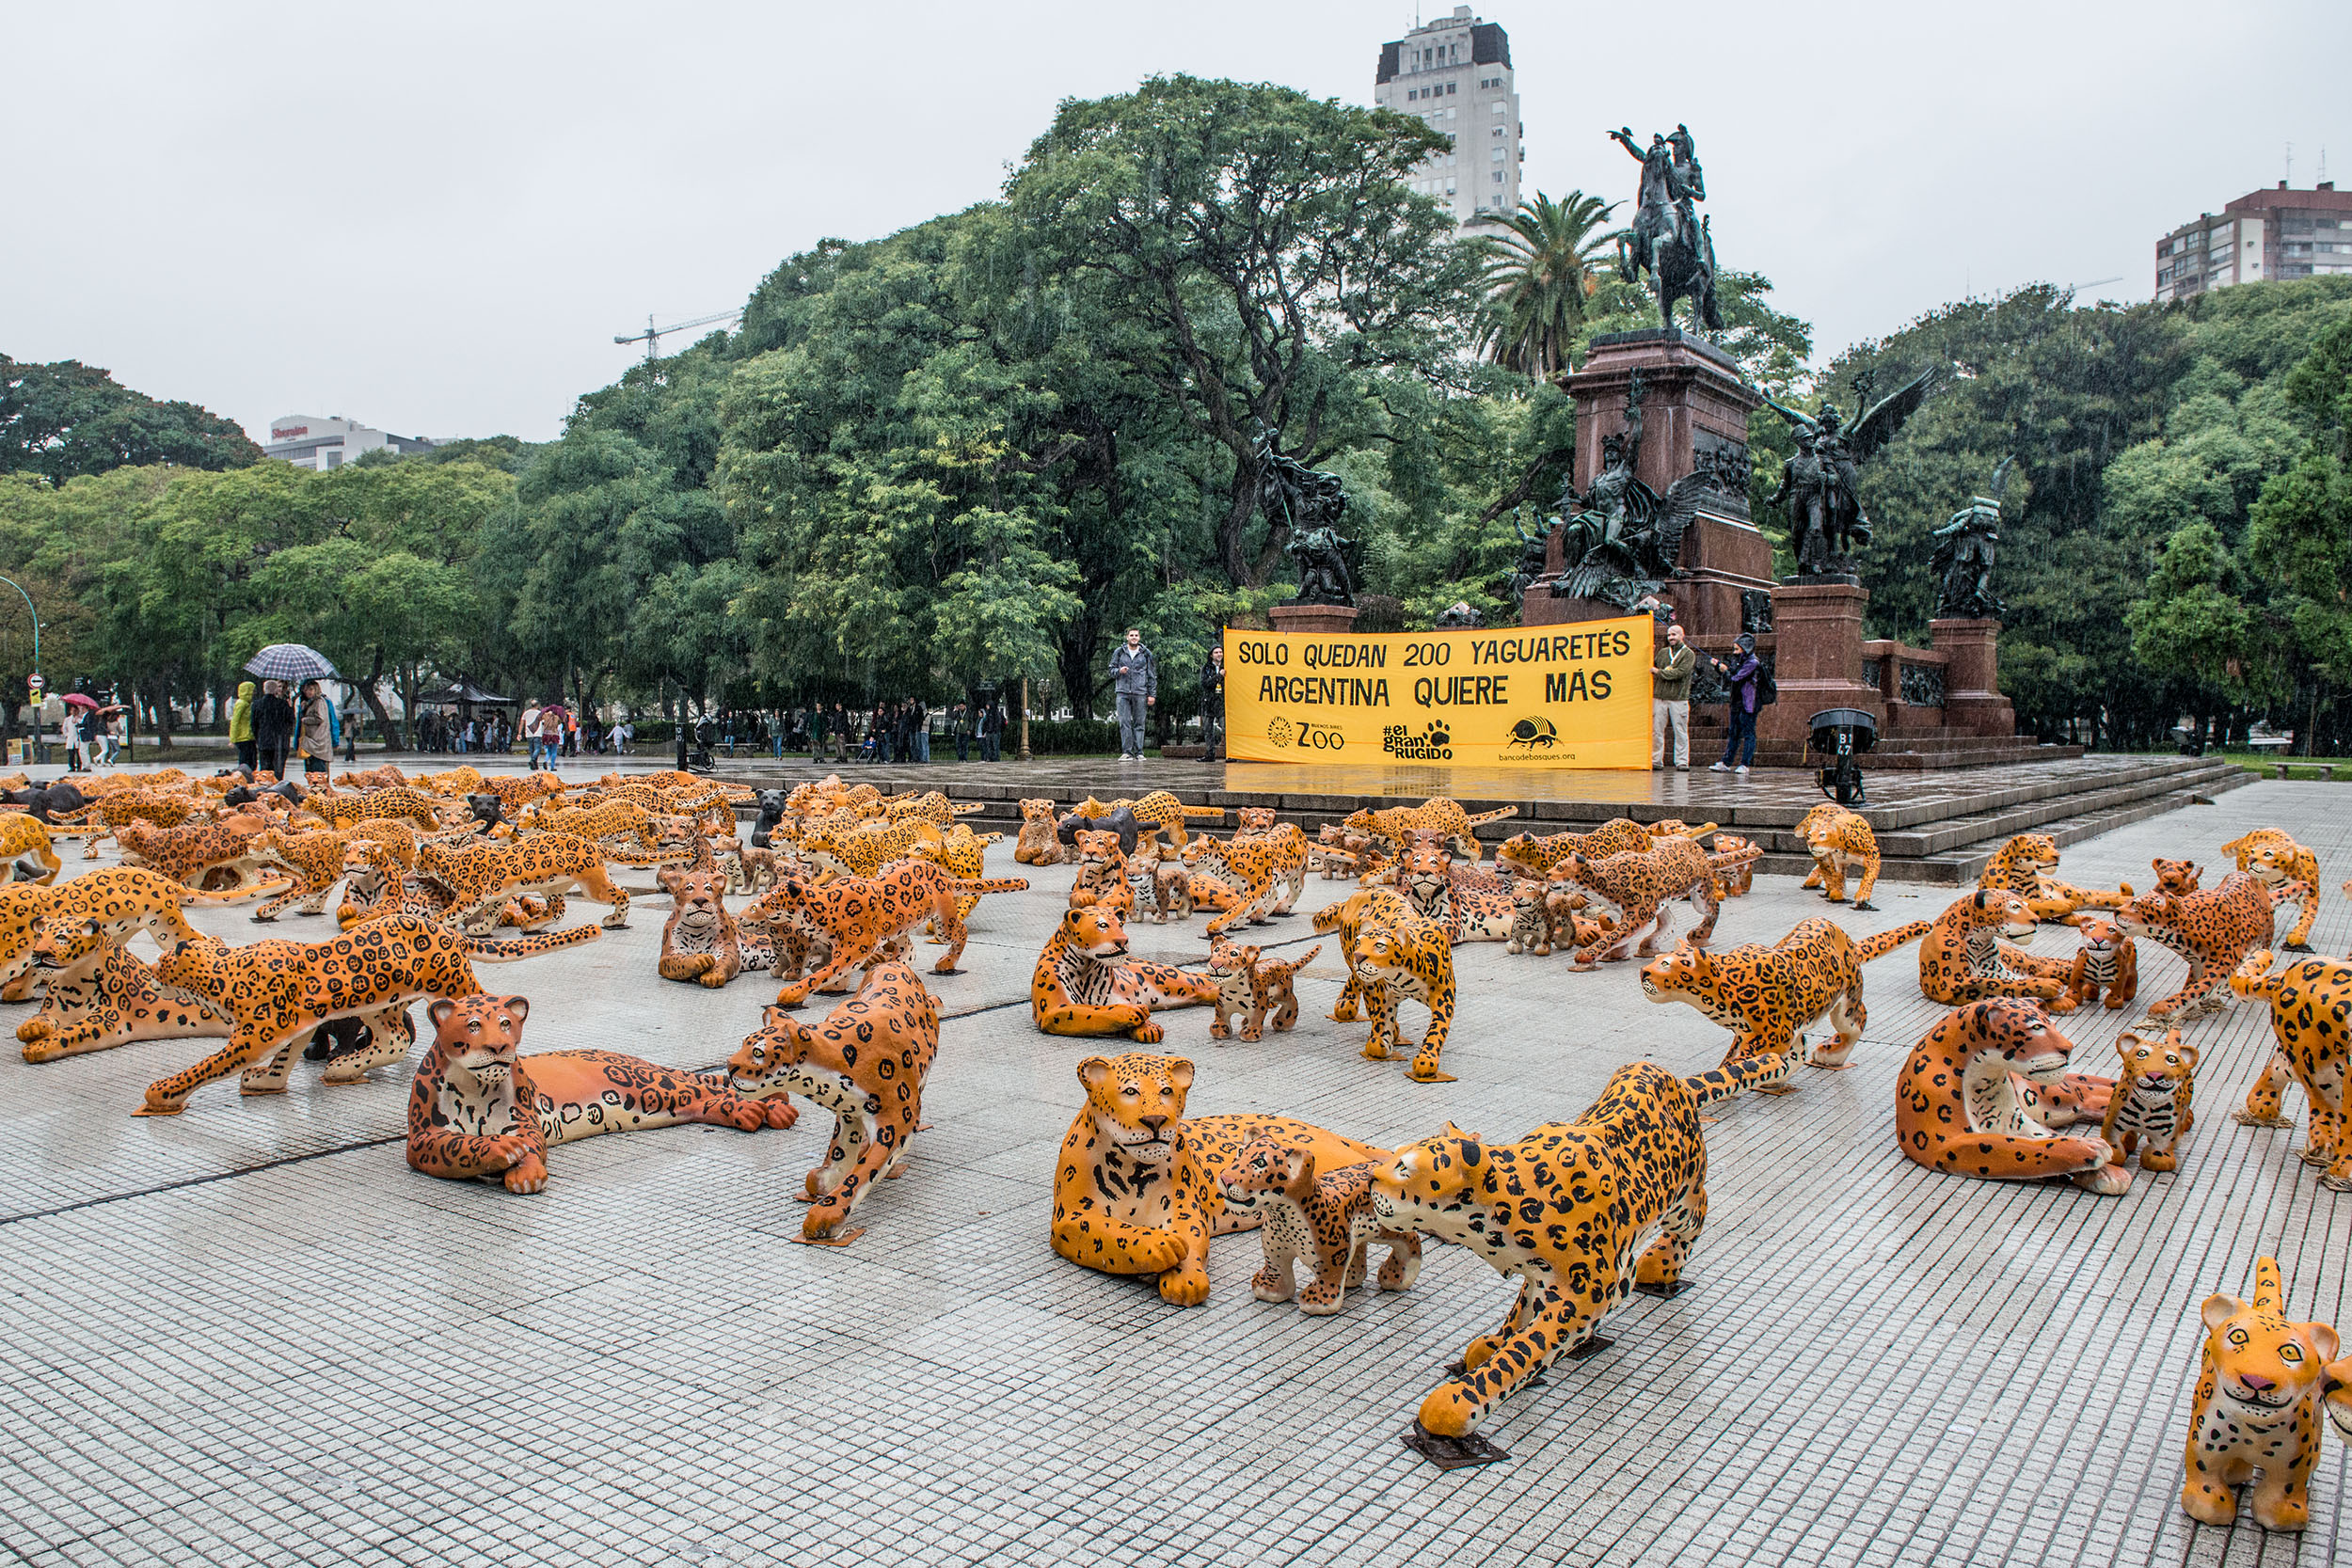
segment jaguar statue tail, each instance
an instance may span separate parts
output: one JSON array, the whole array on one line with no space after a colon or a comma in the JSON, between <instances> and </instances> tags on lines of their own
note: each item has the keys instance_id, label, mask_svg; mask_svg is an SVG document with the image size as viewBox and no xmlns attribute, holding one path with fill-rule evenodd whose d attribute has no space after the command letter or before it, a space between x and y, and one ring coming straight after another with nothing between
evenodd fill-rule
<instances>
[{"instance_id":1,"label":"jaguar statue tail","mask_svg":"<svg viewBox=\"0 0 2352 1568\"><path fill-rule=\"evenodd\" d=\"M605 846L603 858L610 863L636 867L686 865L695 859L696 851L678 847L646 854L631 854L611 846Z\"/></svg>"},{"instance_id":2,"label":"jaguar statue tail","mask_svg":"<svg viewBox=\"0 0 2352 1568\"><path fill-rule=\"evenodd\" d=\"M961 896L1027 890L1030 884L1026 878L1006 878L950 880L947 890Z\"/></svg>"},{"instance_id":3,"label":"jaguar statue tail","mask_svg":"<svg viewBox=\"0 0 2352 1568\"><path fill-rule=\"evenodd\" d=\"M2249 953L2229 980L2230 989L2241 997L2262 996L2274 999L2285 975L2268 974L2276 955L2265 949L2258 949Z\"/></svg>"},{"instance_id":4,"label":"jaguar statue tail","mask_svg":"<svg viewBox=\"0 0 2352 1568\"><path fill-rule=\"evenodd\" d=\"M1885 956L1924 936L1931 927L1932 922L1921 920L1906 924L1855 942L1854 950L1856 963L1865 963Z\"/></svg>"},{"instance_id":5,"label":"jaguar statue tail","mask_svg":"<svg viewBox=\"0 0 2352 1568\"><path fill-rule=\"evenodd\" d=\"M494 963L515 962L598 940L602 928L595 924L585 924L563 930L508 939L468 938L469 956L476 962Z\"/></svg>"},{"instance_id":6,"label":"jaguar statue tail","mask_svg":"<svg viewBox=\"0 0 2352 1568\"><path fill-rule=\"evenodd\" d=\"M1716 1069L1680 1080L1700 1107L1734 1098L1742 1090L1774 1086L1787 1079L1794 1066L1796 1052L1769 1052L1737 1059Z\"/></svg>"},{"instance_id":7,"label":"jaguar statue tail","mask_svg":"<svg viewBox=\"0 0 2352 1568\"><path fill-rule=\"evenodd\" d=\"M1468 815L1467 821L1473 826L1518 816L1518 806L1507 806L1487 812Z\"/></svg>"}]
</instances>

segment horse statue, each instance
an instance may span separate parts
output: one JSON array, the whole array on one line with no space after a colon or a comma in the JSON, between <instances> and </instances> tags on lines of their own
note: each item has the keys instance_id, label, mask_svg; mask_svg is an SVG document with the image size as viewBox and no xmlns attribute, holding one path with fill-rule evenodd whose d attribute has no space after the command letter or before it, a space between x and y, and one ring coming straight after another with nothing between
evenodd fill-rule
<instances>
[{"instance_id":1,"label":"horse statue","mask_svg":"<svg viewBox=\"0 0 2352 1568\"><path fill-rule=\"evenodd\" d=\"M1671 235L1661 235L1655 244L1651 283L1660 304L1661 325L1672 328L1677 303L1686 298L1692 303L1692 330L1724 331L1726 325L1719 309L1716 288L1717 271L1709 217L1701 217L1695 250ZM1628 282L1635 281L1649 261L1620 241L1620 274Z\"/></svg>"}]
</instances>

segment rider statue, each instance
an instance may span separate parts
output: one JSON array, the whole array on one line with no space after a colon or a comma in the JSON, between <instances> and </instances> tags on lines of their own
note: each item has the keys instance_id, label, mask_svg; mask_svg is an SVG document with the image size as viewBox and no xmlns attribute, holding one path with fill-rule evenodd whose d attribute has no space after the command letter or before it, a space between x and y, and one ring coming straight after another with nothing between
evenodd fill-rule
<instances>
[{"instance_id":1,"label":"rider statue","mask_svg":"<svg viewBox=\"0 0 2352 1568\"><path fill-rule=\"evenodd\" d=\"M1658 247L1661 238L1670 237L1689 246L1694 243L1696 225L1692 216L1692 194L1676 169L1676 150L1663 135L1655 135L1645 151L1635 141L1629 126L1607 134L1643 165L1637 198L1637 212L1629 231L1636 265L1654 274L1659 270ZM1687 132L1678 127L1678 135L1688 140Z\"/></svg>"},{"instance_id":2,"label":"rider statue","mask_svg":"<svg viewBox=\"0 0 2352 1568\"><path fill-rule=\"evenodd\" d=\"M1634 219L1619 244L1619 272L1629 282L1647 271L1659 294L1663 325L1671 326L1674 302L1690 297L1698 322L1710 330L1723 331L1724 325L1715 297L1716 264L1708 227L1696 214L1695 203L1706 199L1704 176L1688 126L1679 123L1672 136L1654 135L1646 150L1637 144L1629 126L1606 134L1642 164Z\"/></svg>"}]
</instances>

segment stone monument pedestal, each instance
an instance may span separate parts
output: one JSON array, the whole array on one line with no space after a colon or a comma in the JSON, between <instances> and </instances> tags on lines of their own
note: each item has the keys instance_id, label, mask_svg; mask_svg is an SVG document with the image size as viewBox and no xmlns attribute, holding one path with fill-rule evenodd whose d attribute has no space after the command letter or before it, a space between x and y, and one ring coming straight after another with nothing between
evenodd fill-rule
<instances>
[{"instance_id":1,"label":"stone monument pedestal","mask_svg":"<svg viewBox=\"0 0 2352 1568\"><path fill-rule=\"evenodd\" d=\"M1674 328L1651 328L1595 337L1583 368L1565 379L1577 406L1575 478L1587 486L1603 469L1602 442L1627 428L1626 404L1635 373L1642 378L1644 429L1634 466L1636 476L1661 495L1685 475L1704 471L1718 478L1685 533L1674 575L1660 587L1691 638L1734 637L1742 629L1742 594L1772 588L1773 548L1748 516L1747 419L1761 402L1742 381L1736 361L1712 344ZM1572 563L1564 561L1562 533L1554 528L1547 542L1545 572L1531 584L1522 601L1522 625L1534 626L1624 616L1628 611L1607 602L1558 594L1553 588Z\"/></svg>"},{"instance_id":2,"label":"stone monument pedestal","mask_svg":"<svg viewBox=\"0 0 2352 1568\"><path fill-rule=\"evenodd\" d=\"M1269 607L1268 612L1271 627L1276 632L1320 634L1343 634L1350 632L1359 613L1357 607L1321 604L1298 605L1285 604Z\"/></svg>"},{"instance_id":3,"label":"stone monument pedestal","mask_svg":"<svg viewBox=\"0 0 2352 1568\"><path fill-rule=\"evenodd\" d=\"M1882 689L1862 680L1863 621L1870 594L1858 585L1839 582L1791 582L1782 583L1773 593L1774 671L1779 699L1758 714L1758 742L1777 752L1792 748L1801 752L1809 738L1811 715L1826 708L1848 707L1868 712L1883 732L1889 716Z\"/></svg>"},{"instance_id":4,"label":"stone monument pedestal","mask_svg":"<svg viewBox=\"0 0 2352 1568\"><path fill-rule=\"evenodd\" d=\"M2011 703L1997 690L1997 635L2002 623L1992 618L1948 618L1930 621L1931 640L1934 649L1947 655L1944 711L1946 727L1981 736L2007 738L2015 733L2015 716Z\"/></svg>"}]
</instances>

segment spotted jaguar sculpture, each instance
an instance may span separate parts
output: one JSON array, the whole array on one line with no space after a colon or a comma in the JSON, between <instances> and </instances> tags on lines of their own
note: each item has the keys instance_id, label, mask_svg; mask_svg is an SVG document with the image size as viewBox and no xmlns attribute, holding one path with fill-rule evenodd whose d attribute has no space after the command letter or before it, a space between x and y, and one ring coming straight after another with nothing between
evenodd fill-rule
<instances>
[{"instance_id":1,"label":"spotted jaguar sculpture","mask_svg":"<svg viewBox=\"0 0 2352 1568\"><path fill-rule=\"evenodd\" d=\"M25 812L0 812L0 884L23 879L47 886L54 883L63 863L55 850L49 832L40 821Z\"/></svg>"},{"instance_id":2,"label":"spotted jaguar sculpture","mask_svg":"<svg viewBox=\"0 0 2352 1568\"><path fill-rule=\"evenodd\" d=\"M1343 821L1345 828L1385 841L1391 853L1401 852L1413 832L1425 830L1438 833L1468 862L1478 863L1482 850L1471 832L1475 826L1518 816L1518 808L1512 805L1471 816L1455 800L1439 796L1414 807L1363 808L1353 813Z\"/></svg>"},{"instance_id":3,"label":"spotted jaguar sculpture","mask_svg":"<svg viewBox=\"0 0 2352 1568\"><path fill-rule=\"evenodd\" d=\"M1542 836L1525 832L1512 836L1498 847L1497 863L1507 873L1536 879L1546 879L1569 854L1581 854L1593 861L1617 854L1646 852L1655 847L1655 838L1645 826L1629 818L1611 818L1589 832L1567 832Z\"/></svg>"},{"instance_id":4,"label":"spotted jaguar sculpture","mask_svg":"<svg viewBox=\"0 0 2352 1568\"><path fill-rule=\"evenodd\" d=\"M2266 1000L2277 1051L2250 1091L2235 1120L2253 1126L2292 1126L2283 1113L2283 1092L2290 1080L2302 1087L2310 1101L2310 1137L2296 1157L2320 1170L2319 1184L2332 1191L2352 1191L2352 1106L2347 1105L2347 1082L2352 1080L2352 960L2312 957L2291 960L2276 974L2268 973L2275 955L2263 949L2249 956L2229 981L2237 995Z\"/></svg>"},{"instance_id":5,"label":"spotted jaguar sculpture","mask_svg":"<svg viewBox=\"0 0 2352 1568\"><path fill-rule=\"evenodd\" d=\"M1455 1012L1456 980L1448 931L1440 923L1407 914L1366 924L1355 939L1353 966L1371 1022L1371 1033L1360 1053L1367 1060L1388 1060L1404 1042L1401 1006L1408 999L1428 1008L1428 1022L1415 1049L1407 1077L1420 1084L1454 1082L1441 1069L1441 1057Z\"/></svg>"},{"instance_id":6,"label":"spotted jaguar sculpture","mask_svg":"<svg viewBox=\"0 0 2352 1568\"><path fill-rule=\"evenodd\" d=\"M1034 1025L1046 1035L1086 1037L1122 1035L1146 1045L1164 1038L1164 1028L1152 1016L1157 1009L1216 1004L1220 988L1214 975L1191 973L1168 964L1127 958L1127 932L1115 911L1097 903L1067 909L1041 950L1032 974L1032 1010Z\"/></svg>"},{"instance_id":7,"label":"spotted jaguar sculpture","mask_svg":"<svg viewBox=\"0 0 2352 1568\"><path fill-rule=\"evenodd\" d=\"M2308 939L2317 912L2320 875L2315 853L2280 830L2261 828L2221 846L2224 852L2234 856L2237 868L2277 893L2300 882L2300 917L2282 943L2285 952L2309 953Z\"/></svg>"},{"instance_id":8,"label":"spotted jaguar sculpture","mask_svg":"<svg viewBox=\"0 0 2352 1568\"><path fill-rule=\"evenodd\" d=\"M869 969L892 953L912 945L913 932L928 919L936 923L949 941L931 969L937 975L956 973L968 935L957 912L958 895L1025 891L1026 879L961 879L929 860L912 859L893 863L874 878L853 878L816 886L789 877L745 912L744 923L773 927L780 921L799 922L819 933L831 943L831 956L810 979L789 981L779 990L777 1005L796 1007L812 992L823 990L853 968Z\"/></svg>"},{"instance_id":9,"label":"spotted jaguar sculpture","mask_svg":"<svg viewBox=\"0 0 2352 1568\"><path fill-rule=\"evenodd\" d=\"M1196 1069L1186 1058L1143 1053L1085 1057L1075 1070L1086 1096L1063 1141L1057 1168L1051 1242L1056 1254L1081 1266L1114 1275L1155 1275L1162 1299L1178 1306L1198 1306L1211 1291L1206 1261L1211 1237L1257 1227L1259 1218L1227 1207L1220 1181L1252 1142L1265 1141L1311 1153L1318 1167L1331 1169L1394 1158L1391 1152L1286 1117L1232 1114L1186 1119L1184 1109Z\"/></svg>"},{"instance_id":10,"label":"spotted jaguar sculpture","mask_svg":"<svg viewBox=\"0 0 2352 1568\"><path fill-rule=\"evenodd\" d=\"M1868 820L1855 813L1844 812L1818 819L1805 832L1804 843L1821 880L1823 895L1832 904L1845 901L1845 875L1851 870L1858 878L1852 907L1859 911L1874 909L1869 900L1882 869L1882 857Z\"/></svg>"},{"instance_id":11,"label":"spotted jaguar sculpture","mask_svg":"<svg viewBox=\"0 0 2352 1568\"><path fill-rule=\"evenodd\" d=\"M420 1173L453 1180L498 1180L512 1194L536 1194L548 1183L547 1148L597 1134L696 1122L748 1131L790 1126L796 1113L782 1100L764 1104L737 1093L722 1076L665 1068L643 1059L602 1051L567 1051L519 1055L520 1039L530 1008L525 997L478 994L435 1000L426 1010L437 1034L419 1064L408 1104L405 1148L408 1164Z\"/></svg>"},{"instance_id":12,"label":"spotted jaguar sculpture","mask_svg":"<svg viewBox=\"0 0 2352 1568\"><path fill-rule=\"evenodd\" d=\"M1601 936L1574 954L1574 967L1589 970L1599 962L1622 960L1630 950L1646 958L1669 930L1672 903L1686 898L1699 911L1700 920L1687 939L1696 945L1707 944L1720 913L1721 899L1709 857L1692 839L1671 837L1658 840L1645 851L1615 855L1597 861L1571 852L1552 869L1552 883L1581 894L1600 918Z\"/></svg>"},{"instance_id":13,"label":"spotted jaguar sculpture","mask_svg":"<svg viewBox=\"0 0 2352 1568\"><path fill-rule=\"evenodd\" d=\"M2007 996L1957 1007L1935 1023L1918 1044L1897 1081L1897 1142L1907 1158L1932 1170L1981 1180L2020 1180L2063 1178L2093 1193L2116 1196L2128 1189L2130 1173L2103 1136L2062 1135L2058 1130L2106 1114L2113 1082L2066 1071L2074 1047L2035 1002Z\"/></svg>"},{"instance_id":14,"label":"spotted jaguar sculpture","mask_svg":"<svg viewBox=\"0 0 2352 1568\"><path fill-rule=\"evenodd\" d=\"M2300 1531L2309 1526L2310 1481L2320 1450L2322 1410L2345 1442L2352 1439L2352 1358L2338 1360L2339 1336L2328 1323L2288 1320L2278 1259L2265 1255L2256 1261L2256 1288L2250 1301L2217 1292L2203 1301L2199 1315L2206 1330L2185 1456L2184 1511L2199 1522L2220 1527L2232 1526L2237 1515L2236 1487L2250 1484L2250 1506L2256 1522L2269 1531Z\"/></svg>"},{"instance_id":15,"label":"spotted jaguar sculpture","mask_svg":"<svg viewBox=\"0 0 2352 1568\"><path fill-rule=\"evenodd\" d=\"M2026 899L2010 891L1995 887L1963 895L1937 917L1922 942L1919 958L1919 985L1924 997L1950 1007L1999 996L2028 998L2045 1004L2052 1012L2070 1012L2077 1006L2070 991L2073 966L2026 953L2002 938L2030 938L2037 926Z\"/></svg>"},{"instance_id":16,"label":"spotted jaguar sculpture","mask_svg":"<svg viewBox=\"0 0 2352 1568\"><path fill-rule=\"evenodd\" d=\"M2123 1067L2110 1094L2102 1125L2102 1135L2115 1149L2115 1163L2120 1164L2136 1153L2144 1171L2169 1171L2176 1169L2179 1141L2193 1128L2193 1084L2199 1051L2183 1043L2181 1028L2174 1026L2160 1039L2146 1038L2128 1030L2119 1037L2117 1048Z\"/></svg>"},{"instance_id":17,"label":"spotted jaguar sculpture","mask_svg":"<svg viewBox=\"0 0 2352 1568\"><path fill-rule=\"evenodd\" d=\"M2085 918L2079 925L2080 940L2065 995L2076 1006L2098 1004L2104 992L2106 1009L2121 1010L2137 996L2137 944L2111 922L2101 918Z\"/></svg>"},{"instance_id":18,"label":"spotted jaguar sculpture","mask_svg":"<svg viewBox=\"0 0 2352 1568\"><path fill-rule=\"evenodd\" d=\"M47 988L40 1011L16 1029L25 1062L40 1063L144 1040L223 1037L231 1032L229 1014L202 998L159 979L151 968L125 950L132 936L145 930L165 951L200 937L181 911L190 905L223 903L237 895L199 895L162 874L142 868L110 866L53 888L16 893L7 934L8 953L0 969L21 998L23 982L38 974Z\"/></svg>"},{"instance_id":19,"label":"spotted jaguar sculpture","mask_svg":"<svg viewBox=\"0 0 2352 1568\"><path fill-rule=\"evenodd\" d=\"M1292 960L1265 959L1258 946L1244 946L1225 940L1213 948L1207 973L1218 985L1210 1024L1211 1037L1221 1041L1232 1034L1228 1019L1237 1015L1243 1019L1238 1037L1247 1043L1261 1040L1268 1022L1278 1034L1293 1028L1300 1012L1295 991L1295 974L1321 952L1320 942Z\"/></svg>"},{"instance_id":20,"label":"spotted jaguar sculpture","mask_svg":"<svg viewBox=\"0 0 2352 1568\"><path fill-rule=\"evenodd\" d=\"M2176 895L2155 893L2126 899L2115 912L2114 925L2126 935L2155 941L2186 960L2190 974L2181 990L2148 1007L2149 1016L2161 1019L2185 1010L2215 1011L2227 1003L2229 978L2251 952L2271 947L2274 928L2273 893L2248 874L2232 872L2215 888Z\"/></svg>"},{"instance_id":21,"label":"spotted jaguar sculpture","mask_svg":"<svg viewBox=\"0 0 2352 1568\"><path fill-rule=\"evenodd\" d=\"M1259 1219L1265 1264L1252 1279L1252 1294L1262 1302L1296 1302L1300 1312L1314 1317L1341 1312L1347 1290L1366 1282L1369 1246L1377 1240L1389 1253L1375 1279L1383 1291L1407 1290L1417 1277L1421 1260L1420 1238L1410 1231L1385 1230L1374 1213L1371 1187L1375 1165L1366 1162L1319 1173L1312 1150L1276 1139L1259 1138L1248 1143L1219 1180L1228 1212ZM1295 1279L1297 1264L1304 1264L1311 1279L1302 1290Z\"/></svg>"},{"instance_id":22,"label":"spotted jaguar sculpture","mask_svg":"<svg viewBox=\"0 0 2352 1568\"><path fill-rule=\"evenodd\" d=\"M911 966L890 962L869 970L859 991L812 1026L780 1006L767 1008L762 1027L746 1039L728 1063L734 1089L781 1107L787 1093L799 1092L834 1117L825 1160L806 1175L804 1196L811 1205L801 1228L804 1242L843 1241L842 1228L880 1180L902 1174L922 1119L922 1095L938 1049L938 1005Z\"/></svg>"},{"instance_id":23,"label":"spotted jaguar sculpture","mask_svg":"<svg viewBox=\"0 0 2352 1568\"><path fill-rule=\"evenodd\" d=\"M231 948L209 938L183 942L155 965L159 980L215 1002L234 1022L227 1044L210 1056L149 1086L138 1116L177 1116L194 1090L239 1069L244 1095L282 1093L294 1048L325 1023L351 1017L363 1022L371 1040L366 1049L332 1058L323 1079L331 1084L358 1082L371 1069L402 1059L414 1037L407 1008L416 1001L479 994L470 960L513 961L572 943L566 933L510 940L491 949L441 924L412 915L395 915L369 922L331 941L310 943L268 940Z\"/></svg>"},{"instance_id":24,"label":"spotted jaguar sculpture","mask_svg":"<svg viewBox=\"0 0 2352 1568\"><path fill-rule=\"evenodd\" d=\"M2116 891L2086 890L2063 881L2054 875L2061 857L2054 838L2039 833L2015 835L1995 851L1979 876L1979 889L2010 891L2026 900L2037 922L2079 925L2088 911L2114 911L2134 895L2129 883Z\"/></svg>"},{"instance_id":25,"label":"spotted jaguar sculpture","mask_svg":"<svg viewBox=\"0 0 2352 1568\"><path fill-rule=\"evenodd\" d=\"M1724 1063L1761 1053L1792 1054L1803 1048L1803 1031L1826 1017L1834 1033L1809 1054L1809 1065L1836 1071L1847 1068L1869 1016L1863 1001L1863 966L1925 935L1929 922L1913 922L1856 942L1835 921L1814 917L1802 922L1774 945L1740 944L1715 955L1686 942L1645 966L1640 974L1644 994L1653 1003L1684 1003L1732 1033Z\"/></svg>"},{"instance_id":26,"label":"spotted jaguar sculpture","mask_svg":"<svg viewBox=\"0 0 2352 1568\"><path fill-rule=\"evenodd\" d=\"M656 873L657 883L673 897L673 911L663 927L657 971L663 979L693 982L712 990L721 989L742 972L771 970L775 957L772 942L765 930L744 932L725 908L726 873L714 865L709 868L664 867Z\"/></svg>"},{"instance_id":27,"label":"spotted jaguar sculpture","mask_svg":"<svg viewBox=\"0 0 2352 1568\"><path fill-rule=\"evenodd\" d=\"M1377 1224L1458 1243L1518 1284L1517 1298L1500 1327L1468 1342L1458 1375L1428 1393L1416 1418L1422 1433L1443 1438L1467 1436L1503 1400L1562 1356L1590 1354L1602 1320L1637 1291L1670 1297L1684 1288L1683 1273L1707 1214L1707 1157L1699 1112L1711 1103L1777 1081L1790 1069L1788 1056L1766 1055L1687 1079L1645 1061L1618 1069L1595 1102L1573 1121L1541 1125L1516 1143L1490 1143L1454 1128L1403 1148L1375 1169L1372 1196Z\"/></svg>"}]
</instances>

